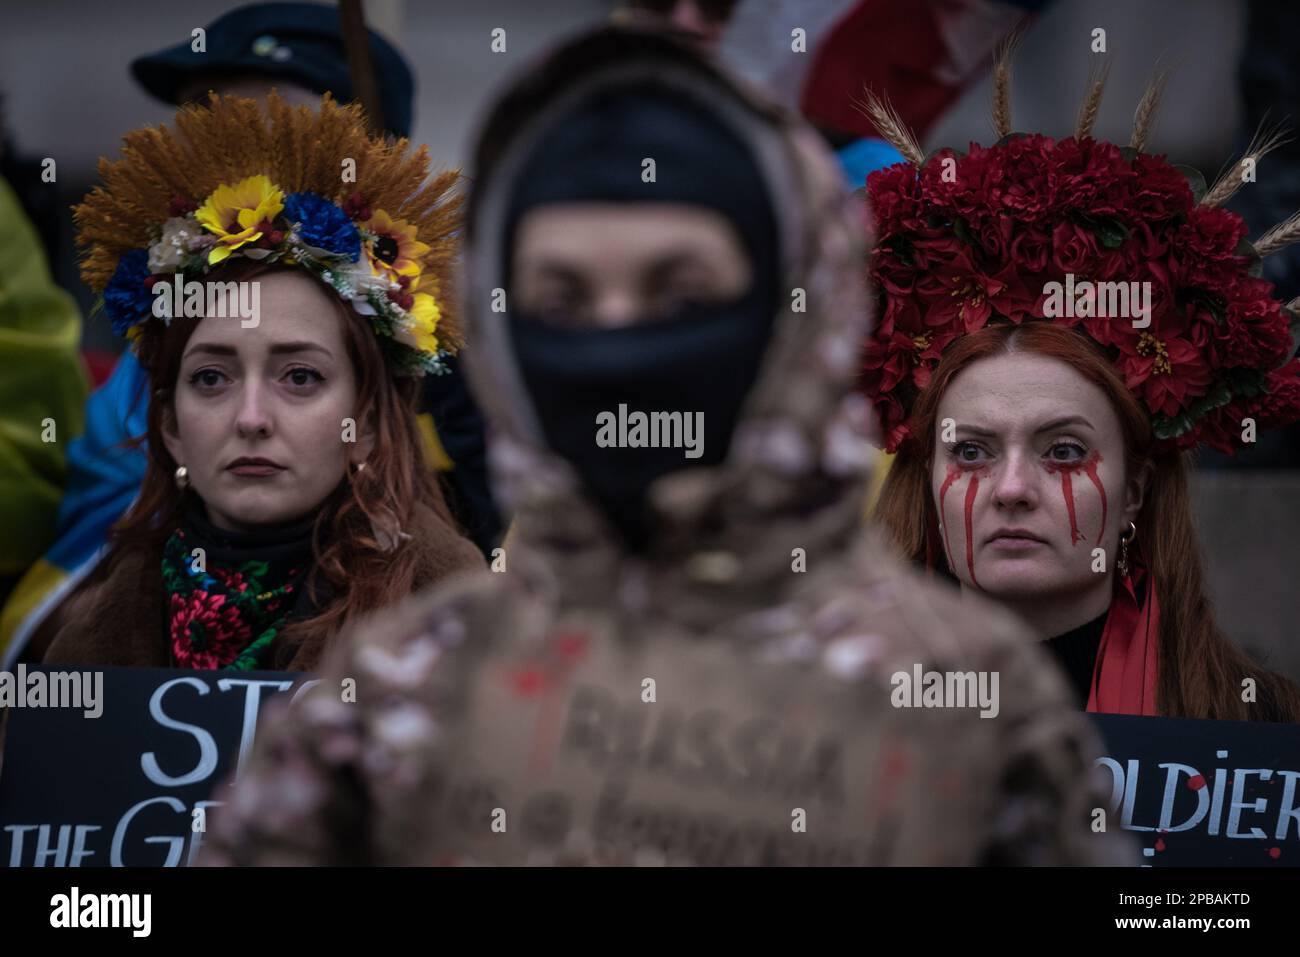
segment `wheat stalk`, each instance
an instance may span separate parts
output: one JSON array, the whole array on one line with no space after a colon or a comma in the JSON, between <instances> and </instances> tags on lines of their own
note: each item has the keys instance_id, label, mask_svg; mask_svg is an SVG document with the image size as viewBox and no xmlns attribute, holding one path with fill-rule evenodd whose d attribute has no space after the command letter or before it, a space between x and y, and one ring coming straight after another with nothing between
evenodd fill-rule
<instances>
[{"instance_id":1,"label":"wheat stalk","mask_svg":"<svg viewBox=\"0 0 1300 957\"><path fill-rule=\"evenodd\" d=\"M1139 151L1144 149L1153 125L1169 76L1169 70L1161 68L1152 78L1142 96L1135 111L1133 128L1129 144L1130 147Z\"/></svg>"},{"instance_id":2,"label":"wheat stalk","mask_svg":"<svg viewBox=\"0 0 1300 957\"><path fill-rule=\"evenodd\" d=\"M993 73L993 101L992 110L994 127L999 139L1013 132L1011 100L1012 60L1014 52L1022 34L1018 27L1000 45L995 56L995 63Z\"/></svg>"},{"instance_id":3,"label":"wheat stalk","mask_svg":"<svg viewBox=\"0 0 1300 957\"><path fill-rule=\"evenodd\" d=\"M1266 232L1261 238L1253 243L1260 256L1265 256L1296 242L1300 240L1300 211L1292 215Z\"/></svg>"},{"instance_id":4,"label":"wheat stalk","mask_svg":"<svg viewBox=\"0 0 1300 957\"><path fill-rule=\"evenodd\" d=\"M1090 70L1089 91L1081 105L1076 125L1075 135L1076 139L1082 139L1091 135L1097 118L1105 86L1110 70L1109 60L1098 70Z\"/></svg>"},{"instance_id":5,"label":"wheat stalk","mask_svg":"<svg viewBox=\"0 0 1300 957\"><path fill-rule=\"evenodd\" d=\"M1251 160L1255 166L1262 157L1292 139L1281 124L1268 128L1265 120L1261 120L1260 126L1244 154L1219 177L1201 200L1201 204L1214 207L1221 206L1227 202L1243 184L1243 165L1246 160Z\"/></svg>"},{"instance_id":6,"label":"wheat stalk","mask_svg":"<svg viewBox=\"0 0 1300 957\"><path fill-rule=\"evenodd\" d=\"M854 106L870 118L883 138L897 149L909 162L918 167L924 165L925 155L912 133L886 99L869 89L865 89L863 99L854 102Z\"/></svg>"}]
</instances>

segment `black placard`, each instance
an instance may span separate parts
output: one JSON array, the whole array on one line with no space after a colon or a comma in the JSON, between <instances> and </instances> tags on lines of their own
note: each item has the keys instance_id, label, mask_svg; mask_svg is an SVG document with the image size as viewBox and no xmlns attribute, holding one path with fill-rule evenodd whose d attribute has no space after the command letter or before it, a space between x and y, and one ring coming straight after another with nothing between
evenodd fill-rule
<instances>
[{"instance_id":1,"label":"black placard","mask_svg":"<svg viewBox=\"0 0 1300 957\"><path fill-rule=\"evenodd\" d=\"M81 708L22 707L10 708L0 786L0 866L173 866L191 863L203 836L195 828L195 809L209 809L226 798L217 792L248 752L259 711L274 694L295 693L309 678L300 674L102 668L102 715L90 719ZM1105 808L1104 825L1130 830L1142 845L1143 863L1159 866L1300 866L1300 726L1093 715L1107 747L1100 763L1112 784L1112 806Z\"/></svg>"},{"instance_id":2,"label":"black placard","mask_svg":"<svg viewBox=\"0 0 1300 957\"><path fill-rule=\"evenodd\" d=\"M1134 834L1140 841L1144 863L1156 866L1300 866L1300 726L1244 722L1092 715L1104 738L1107 757L1101 759L1112 785L1109 819Z\"/></svg>"},{"instance_id":3,"label":"black placard","mask_svg":"<svg viewBox=\"0 0 1300 957\"><path fill-rule=\"evenodd\" d=\"M272 695L295 690L309 678L303 674L122 668L102 670L101 715L91 719L81 707L18 707L10 709L0 781L0 864L7 866L173 866L190 863L198 850L209 809L225 797L216 792L251 746L258 713ZM47 668L27 668L27 681Z\"/></svg>"}]
</instances>

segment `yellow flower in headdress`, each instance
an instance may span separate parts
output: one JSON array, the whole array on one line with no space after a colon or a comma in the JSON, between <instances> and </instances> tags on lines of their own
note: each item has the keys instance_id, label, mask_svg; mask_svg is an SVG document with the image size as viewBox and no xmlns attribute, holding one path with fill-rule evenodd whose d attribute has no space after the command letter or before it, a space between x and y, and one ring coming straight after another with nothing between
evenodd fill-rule
<instances>
[{"instance_id":1,"label":"yellow flower in headdress","mask_svg":"<svg viewBox=\"0 0 1300 957\"><path fill-rule=\"evenodd\" d=\"M416 239L417 227L403 220L393 220L384 210L376 210L363 226L376 237L366 245L367 254L376 272L398 283L405 276L409 281L417 279L421 271L420 259L429 252L430 247Z\"/></svg>"},{"instance_id":2,"label":"yellow flower in headdress","mask_svg":"<svg viewBox=\"0 0 1300 957\"><path fill-rule=\"evenodd\" d=\"M222 262L238 248L261 238L263 224L270 223L283 209L284 193L272 184L266 175L256 175L247 178L234 186L220 185L196 212L197 221L219 240L209 253L208 262L212 265Z\"/></svg>"},{"instance_id":3,"label":"yellow flower in headdress","mask_svg":"<svg viewBox=\"0 0 1300 957\"><path fill-rule=\"evenodd\" d=\"M426 293L414 293L413 298L413 305L408 311L414 323L414 347L424 352L437 353L439 346L439 342L435 332L441 313L433 295Z\"/></svg>"}]
</instances>

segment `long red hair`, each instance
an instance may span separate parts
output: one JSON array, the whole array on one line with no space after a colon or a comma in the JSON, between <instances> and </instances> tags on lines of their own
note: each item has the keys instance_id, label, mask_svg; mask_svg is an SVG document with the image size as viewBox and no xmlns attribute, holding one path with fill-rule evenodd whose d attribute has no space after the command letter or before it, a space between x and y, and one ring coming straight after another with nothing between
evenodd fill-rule
<instances>
[{"instance_id":1,"label":"long red hair","mask_svg":"<svg viewBox=\"0 0 1300 957\"><path fill-rule=\"evenodd\" d=\"M345 344L357 378L357 422L369 420L374 428L374 447L363 470L351 473L320 507L313 530L313 567L307 587L329 598L313 617L288 624L277 643L273 666L284 669L302 647L324 649L324 642L354 617L403 599L412 591L418 571L416 550L404 546L386 552L374 533L377 528L390 532L411 528L416 510L422 504L456 529L434 473L422 461L422 443L415 410L419 380L393 377L368 322L335 297L329 298L343 320ZM164 423L174 414L174 396L184 350L198 322L177 319L164 327L151 321L138 343L138 356L152 389L147 415L147 468L137 500L109 532L109 542L114 548L160 550L181 519L184 499L173 478L177 465L162 440ZM245 280L279 267L240 262L219 271L221 281Z\"/></svg>"},{"instance_id":2,"label":"long red hair","mask_svg":"<svg viewBox=\"0 0 1300 957\"><path fill-rule=\"evenodd\" d=\"M1255 678L1259 700L1271 702L1274 714L1290 722L1300 720L1300 691L1284 677L1260 668L1218 629L1206 590L1202 558L1192 519L1187 457L1182 453L1156 450L1152 428L1144 409L1100 350L1076 330L1046 322L992 325L958 339L944 354L926 388L918 396L909 420L910 434L891 465L876 506L876 518L896 544L913 560L933 568L944 561L938 537L938 516L929 485L939 402L954 376L978 359L1018 351L1042 355L1065 363L1106 393L1122 425L1127 473L1133 476L1149 462L1152 467L1143 506L1136 520L1136 545L1154 580L1161 612L1157 705L1161 714L1170 716L1245 720L1256 716L1241 696L1243 678Z\"/></svg>"}]
</instances>

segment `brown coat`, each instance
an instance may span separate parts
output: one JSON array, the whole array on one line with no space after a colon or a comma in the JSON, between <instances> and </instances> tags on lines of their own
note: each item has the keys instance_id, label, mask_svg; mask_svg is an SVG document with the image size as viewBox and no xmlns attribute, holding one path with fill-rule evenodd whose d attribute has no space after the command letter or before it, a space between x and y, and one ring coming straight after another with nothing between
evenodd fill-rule
<instances>
[{"instance_id":1,"label":"brown coat","mask_svg":"<svg viewBox=\"0 0 1300 957\"><path fill-rule=\"evenodd\" d=\"M161 550L151 553L133 550L107 556L104 565L57 610L59 626L41 660L45 665L174 667L166 617L167 598L161 581ZM410 540L401 546L420 550L416 589L430 586L453 574L483 569L484 562L476 547L428 508L417 509ZM315 671L323 652L317 645L304 644L289 663L287 671Z\"/></svg>"},{"instance_id":2,"label":"brown coat","mask_svg":"<svg viewBox=\"0 0 1300 957\"><path fill-rule=\"evenodd\" d=\"M509 550L488 573L422 595L348 633L317 687L292 710L268 717L232 801L215 814L204 854L216 863L647 863L1070 864L1132 862L1122 837L1089 829L1091 811L1106 804L1093 774L1098 739L1029 635L1008 613L925 580L859 526L871 458L864 405L851 388L865 327L860 209L851 205L818 138L803 125L750 101L702 63L610 32L579 41L548 60L498 107L481 147L470 219L469 350L476 391L496 427L490 445L498 494L516 515ZM652 486L656 537L649 554L629 554L539 434L491 295L500 278L502 185L491 174L528 150L521 130L536 130L556 101L633 74L725 107L770 168L791 286L806 292L806 312L785 307L724 464L671 473ZM968 707L903 708L895 683L916 669L999 677L997 716Z\"/></svg>"}]
</instances>

